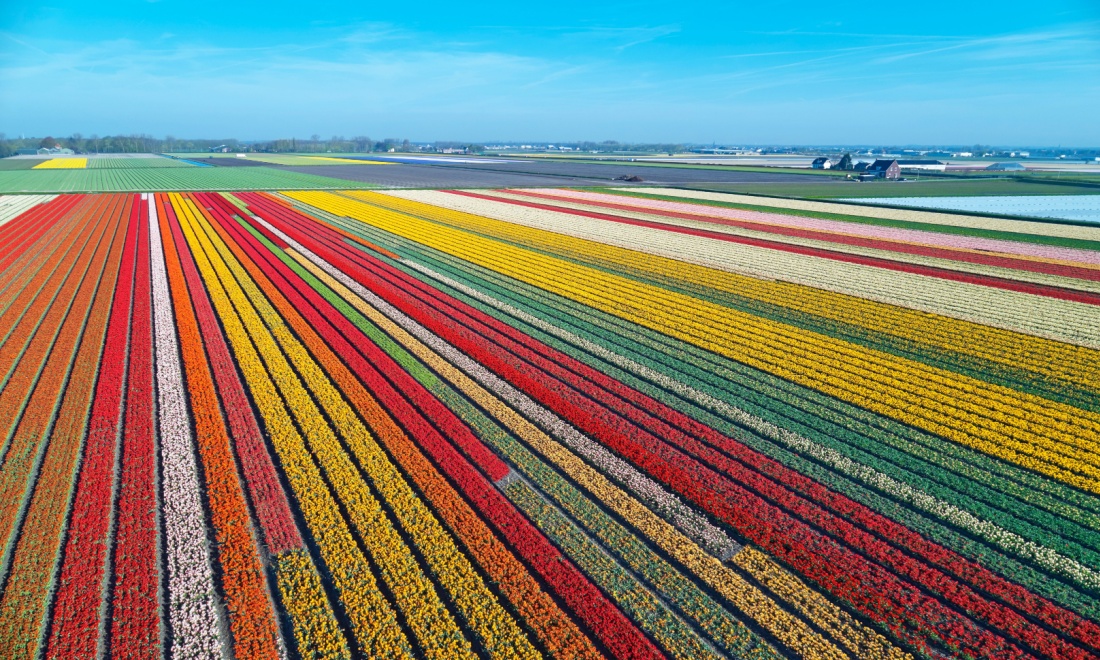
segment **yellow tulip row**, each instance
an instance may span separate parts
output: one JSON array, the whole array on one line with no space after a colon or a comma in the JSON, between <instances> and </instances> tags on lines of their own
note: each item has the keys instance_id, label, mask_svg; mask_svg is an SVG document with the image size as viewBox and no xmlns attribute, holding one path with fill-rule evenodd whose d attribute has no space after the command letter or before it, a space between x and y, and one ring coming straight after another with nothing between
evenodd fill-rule
<instances>
[{"instance_id":1,"label":"yellow tulip row","mask_svg":"<svg viewBox=\"0 0 1100 660\"><path fill-rule=\"evenodd\" d=\"M292 622L293 633L299 649L309 649L301 655L322 660L342 660L351 656L344 637L339 628L330 604L324 593L320 579L308 555L303 550L291 550L273 558L273 564L281 601Z\"/></svg>"},{"instance_id":2,"label":"yellow tulip row","mask_svg":"<svg viewBox=\"0 0 1100 660\"><path fill-rule=\"evenodd\" d=\"M290 254L305 268L434 371L494 417L536 452L555 465L610 510L616 513L726 600L735 609L767 630L799 656L809 658L842 658L844 654L800 619L793 616L740 576L653 512L446 360L300 254L291 250ZM799 614L815 623L846 649L864 658L903 658L907 656L883 637L868 629L758 551L745 548L736 557L735 562L780 597Z\"/></svg>"},{"instance_id":3,"label":"yellow tulip row","mask_svg":"<svg viewBox=\"0 0 1100 660\"><path fill-rule=\"evenodd\" d=\"M279 457L282 468L327 570L331 576L351 625L351 632L360 653L370 656L412 657L412 649L399 625L393 608L382 595L369 562L360 550L339 512L339 506L327 486L287 408L301 402L304 394L287 364L280 360L270 335L266 333L251 335L242 322L191 227L190 210L181 204L179 208L180 223L242 373L264 420L267 432ZM302 628L307 636L313 628L295 624L295 630ZM263 351L271 375L257 350ZM324 640L310 640L309 647ZM283 400L280 390L287 395L287 403Z\"/></svg>"},{"instance_id":4,"label":"yellow tulip row","mask_svg":"<svg viewBox=\"0 0 1100 660\"><path fill-rule=\"evenodd\" d=\"M343 390L361 387L322 341L284 299L281 306L293 319L283 318L252 279L263 275L257 270L250 276L209 222L199 220L208 238L240 285L240 295L251 302L322 407L329 420L353 452L380 496L388 503L397 521L424 557L430 569L468 623L494 657L531 658L539 655L513 618L502 607L424 501L417 496L316 360L286 324L290 322L314 352L328 352L328 364L338 365ZM368 531L381 537L383 545L374 557L418 639L430 656L456 658L473 651L434 587L387 518L378 500L374 498L350 458L342 452L325 465L333 481L347 482L346 492L361 504L347 506L365 536ZM326 442L336 442L330 431L324 433ZM265 288L267 295L280 296L271 286Z\"/></svg>"},{"instance_id":5,"label":"yellow tulip row","mask_svg":"<svg viewBox=\"0 0 1100 660\"><path fill-rule=\"evenodd\" d=\"M1100 392L1100 351L1093 349L992 327L793 283L760 279L615 246L465 213L378 193L353 191L346 196L487 234L533 247L548 247L605 263L626 267L660 278L673 278L845 323L856 323L865 328L944 349L1051 376L1065 382L1081 384Z\"/></svg>"},{"instance_id":6,"label":"yellow tulip row","mask_svg":"<svg viewBox=\"0 0 1100 660\"><path fill-rule=\"evenodd\" d=\"M36 165L31 169L37 169L41 170L48 169L86 169L88 158L52 158Z\"/></svg>"},{"instance_id":7,"label":"yellow tulip row","mask_svg":"<svg viewBox=\"0 0 1100 660\"><path fill-rule=\"evenodd\" d=\"M1093 492L1100 492L1100 458L1091 439L1100 433L1100 415L871 350L667 290L495 241L453 228L324 193L294 193L295 198L368 223L474 263L699 346L871 410L1044 473Z\"/></svg>"}]
</instances>

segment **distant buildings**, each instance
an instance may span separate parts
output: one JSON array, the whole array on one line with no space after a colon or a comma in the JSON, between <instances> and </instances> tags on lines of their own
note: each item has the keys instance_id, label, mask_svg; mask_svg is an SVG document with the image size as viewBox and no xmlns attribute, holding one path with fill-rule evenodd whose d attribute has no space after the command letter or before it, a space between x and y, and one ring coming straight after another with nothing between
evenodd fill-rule
<instances>
[{"instance_id":1,"label":"distant buildings","mask_svg":"<svg viewBox=\"0 0 1100 660\"><path fill-rule=\"evenodd\" d=\"M814 169L831 169L833 163L826 157L818 157L812 161L811 166Z\"/></svg>"},{"instance_id":2,"label":"distant buildings","mask_svg":"<svg viewBox=\"0 0 1100 660\"><path fill-rule=\"evenodd\" d=\"M898 180L901 172L898 160L878 159L868 166L863 174L860 175L861 180L872 178L881 178L891 180Z\"/></svg>"}]
</instances>

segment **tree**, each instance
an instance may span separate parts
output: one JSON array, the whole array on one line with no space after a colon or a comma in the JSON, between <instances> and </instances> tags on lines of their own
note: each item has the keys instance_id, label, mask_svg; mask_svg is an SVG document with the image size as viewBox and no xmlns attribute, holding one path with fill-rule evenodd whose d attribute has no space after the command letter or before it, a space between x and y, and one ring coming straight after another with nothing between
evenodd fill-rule
<instances>
[{"instance_id":1,"label":"tree","mask_svg":"<svg viewBox=\"0 0 1100 660\"><path fill-rule=\"evenodd\" d=\"M39 148L52 148L56 146L57 142L53 137L47 136L40 141Z\"/></svg>"},{"instance_id":2,"label":"tree","mask_svg":"<svg viewBox=\"0 0 1100 660\"><path fill-rule=\"evenodd\" d=\"M853 170L852 158L850 153L845 153L839 162L835 169L844 170Z\"/></svg>"}]
</instances>

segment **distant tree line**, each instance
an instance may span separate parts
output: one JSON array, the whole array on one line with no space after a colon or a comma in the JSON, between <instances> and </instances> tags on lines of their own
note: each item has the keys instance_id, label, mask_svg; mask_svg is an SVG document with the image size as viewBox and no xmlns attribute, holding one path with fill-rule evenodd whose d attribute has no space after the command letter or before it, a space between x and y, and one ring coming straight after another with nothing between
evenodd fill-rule
<instances>
[{"instance_id":1,"label":"distant tree line","mask_svg":"<svg viewBox=\"0 0 1100 660\"><path fill-rule=\"evenodd\" d=\"M169 135L161 139L145 134L108 136L73 134L67 137L47 137L9 138L0 132L0 158L16 154L19 150L58 147L71 149L78 153L147 153L204 152L222 146L233 152L282 152L319 153L328 152L361 153L397 151L411 151L416 149L408 139L387 138L376 142L367 136L357 136L349 139L339 135L323 141L317 134L305 139L292 138L246 143L234 138L210 139L182 139ZM470 151L478 151L481 147L461 143L461 147L470 147Z\"/></svg>"},{"instance_id":2,"label":"distant tree line","mask_svg":"<svg viewBox=\"0 0 1100 660\"><path fill-rule=\"evenodd\" d=\"M363 153L397 151L407 152L415 149L408 139L387 138L378 142L367 136L357 136L350 138L337 135L326 140L317 135L312 135L307 139L287 138L268 141L253 142L249 146L251 151L269 152L320 153L328 152L339 153Z\"/></svg>"},{"instance_id":3,"label":"distant tree line","mask_svg":"<svg viewBox=\"0 0 1100 660\"><path fill-rule=\"evenodd\" d=\"M680 153L688 150L684 144L676 143L623 143L612 139L599 142L585 141L573 143L560 143L564 146L570 146L578 150L604 152L632 152L653 153L657 152Z\"/></svg>"}]
</instances>

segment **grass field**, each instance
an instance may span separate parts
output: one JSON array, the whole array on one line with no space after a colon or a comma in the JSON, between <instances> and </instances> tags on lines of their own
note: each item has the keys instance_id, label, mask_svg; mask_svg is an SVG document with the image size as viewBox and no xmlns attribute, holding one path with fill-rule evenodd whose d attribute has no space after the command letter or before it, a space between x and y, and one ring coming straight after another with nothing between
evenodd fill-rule
<instances>
[{"instance_id":1,"label":"grass field","mask_svg":"<svg viewBox=\"0 0 1100 660\"><path fill-rule=\"evenodd\" d=\"M361 188L375 187L368 184L265 167L243 168L214 168L196 167L183 164L183 167L135 167L108 169L62 170L0 170L0 193L47 193L70 192L232 190L332 189Z\"/></svg>"},{"instance_id":2,"label":"grass field","mask_svg":"<svg viewBox=\"0 0 1100 660\"><path fill-rule=\"evenodd\" d=\"M154 157L144 158L97 156L89 158L87 168L92 169L139 169L162 168L196 167L192 164L181 160L164 157Z\"/></svg>"}]
</instances>

